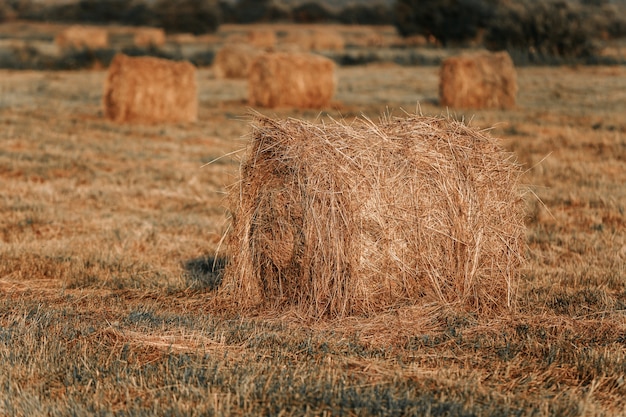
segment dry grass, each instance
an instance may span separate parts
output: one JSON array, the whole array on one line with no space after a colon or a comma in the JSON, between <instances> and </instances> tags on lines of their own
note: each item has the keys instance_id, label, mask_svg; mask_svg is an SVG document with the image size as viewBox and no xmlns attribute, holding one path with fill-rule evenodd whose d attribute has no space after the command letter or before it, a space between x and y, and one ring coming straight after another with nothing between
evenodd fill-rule
<instances>
[{"instance_id":1,"label":"dry grass","mask_svg":"<svg viewBox=\"0 0 626 417\"><path fill-rule=\"evenodd\" d=\"M227 228L224 190L238 179L238 151L247 146L247 92L244 80L213 80L210 69L198 70L199 117L197 123L180 125L119 125L103 118L101 102L106 71L40 72L0 71L0 399L0 415L278 415L426 415L619 416L625 414L626 254L626 140L626 69L619 67L519 68L517 107L509 110L480 110L452 115L503 139L502 146L514 153L524 168L522 179L540 199L527 199L528 262L519 281L517 311L491 318L434 307L427 311L407 307L370 316L313 321L294 310L251 317L231 312L216 303L215 280L202 277L216 273L211 258ZM338 68L337 108L328 115L348 121L362 113L374 121L385 108L414 110L418 99L424 114L446 114L438 104L438 67L411 68L378 66ZM280 119L291 117L317 124L320 110L276 109L271 116ZM192 275L184 265L197 259L200 266Z\"/></svg>"},{"instance_id":2,"label":"dry grass","mask_svg":"<svg viewBox=\"0 0 626 417\"><path fill-rule=\"evenodd\" d=\"M477 130L448 119L414 116L403 118L385 118L379 124L358 119L349 123L329 122L317 125L293 119L281 120L259 118L254 123L251 146L241 169L241 181L232 191L233 230L229 245L231 260L226 270L223 284L231 304L240 308L255 305L275 308L296 307L303 315L340 317L355 314L370 314L405 305L449 307L486 316L513 307L524 245L524 219L520 172L509 153L503 151L496 140Z\"/></svg>"}]
</instances>

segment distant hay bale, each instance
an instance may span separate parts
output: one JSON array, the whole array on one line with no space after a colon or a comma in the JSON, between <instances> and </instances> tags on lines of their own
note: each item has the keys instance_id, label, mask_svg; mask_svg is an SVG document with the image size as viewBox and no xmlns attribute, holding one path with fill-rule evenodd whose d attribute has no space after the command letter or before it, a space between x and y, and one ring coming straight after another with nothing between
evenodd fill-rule
<instances>
[{"instance_id":1,"label":"distant hay bale","mask_svg":"<svg viewBox=\"0 0 626 417\"><path fill-rule=\"evenodd\" d=\"M232 225L228 240L230 261L225 270L221 292L224 299L240 308L295 308L304 315L333 317L381 312L400 306L445 306L486 315L507 310L513 305L519 276L525 230L519 167L492 137L485 132L448 119L411 116L405 118L386 118L377 125L370 121L359 119L352 123L333 122L316 125L294 119L278 120L258 117L253 125L251 145L241 167L241 180L230 193Z\"/></svg>"},{"instance_id":2,"label":"distant hay bale","mask_svg":"<svg viewBox=\"0 0 626 417\"><path fill-rule=\"evenodd\" d=\"M342 35L335 30L329 29L320 29L316 30L296 30L291 32L285 37L284 42L298 45L303 51L318 51L333 50L331 51L343 50L345 46L345 41Z\"/></svg>"},{"instance_id":3,"label":"distant hay bale","mask_svg":"<svg viewBox=\"0 0 626 417\"><path fill-rule=\"evenodd\" d=\"M329 105L336 89L335 65L331 60L324 57L305 53L288 53L279 52L261 54L252 62L248 77L248 101L250 105L272 108L279 107L314 108L321 108Z\"/></svg>"},{"instance_id":4,"label":"distant hay bale","mask_svg":"<svg viewBox=\"0 0 626 417\"><path fill-rule=\"evenodd\" d=\"M173 34L168 36L171 41L178 44L189 44L198 42L198 41L197 37L193 34L189 33L176 33L178 34Z\"/></svg>"},{"instance_id":5,"label":"distant hay bale","mask_svg":"<svg viewBox=\"0 0 626 417\"><path fill-rule=\"evenodd\" d=\"M77 25L73 25L64 29L55 36L55 43L62 49L86 49L91 50L107 48L109 43L108 34L106 29L98 27Z\"/></svg>"},{"instance_id":6,"label":"distant hay bale","mask_svg":"<svg viewBox=\"0 0 626 417\"><path fill-rule=\"evenodd\" d=\"M254 47L244 44L226 44L217 52L213 61L213 67L216 78L229 78L233 79L242 78L247 78L252 62L262 51Z\"/></svg>"},{"instance_id":7,"label":"distant hay bale","mask_svg":"<svg viewBox=\"0 0 626 417\"><path fill-rule=\"evenodd\" d=\"M336 51L339 50L343 50L345 46L345 41L342 35L338 32L330 29L324 30L317 30L313 32L313 39L312 50L317 51L332 50Z\"/></svg>"},{"instance_id":8,"label":"distant hay bale","mask_svg":"<svg viewBox=\"0 0 626 417\"><path fill-rule=\"evenodd\" d=\"M517 77L513 62L507 52L492 53L488 52L473 53L448 58L443 61L440 71L439 93L441 105L456 108L495 108L506 109L515 107L517 88Z\"/></svg>"},{"instance_id":9,"label":"distant hay bale","mask_svg":"<svg viewBox=\"0 0 626 417\"><path fill-rule=\"evenodd\" d=\"M429 44L429 40L426 36L417 34L415 35L407 36L407 37L399 39L400 44L404 46L414 47L417 46L425 46Z\"/></svg>"},{"instance_id":10,"label":"distant hay bale","mask_svg":"<svg viewBox=\"0 0 626 417\"><path fill-rule=\"evenodd\" d=\"M166 40L166 36L164 30L159 28L140 28L135 31L134 36L134 45L140 47L156 47L163 46Z\"/></svg>"},{"instance_id":11,"label":"distant hay bale","mask_svg":"<svg viewBox=\"0 0 626 417\"><path fill-rule=\"evenodd\" d=\"M197 120L198 103L197 98L196 69L190 62L176 62L154 57L131 57L117 53L110 65L105 83L103 101L105 117L117 122L161 123L170 122L192 122Z\"/></svg>"},{"instance_id":12,"label":"distant hay bale","mask_svg":"<svg viewBox=\"0 0 626 417\"><path fill-rule=\"evenodd\" d=\"M248 38L247 40L249 44L258 48L272 48L276 44L277 38L275 32L272 30L264 30L258 29L256 30L252 30L248 32Z\"/></svg>"}]
</instances>

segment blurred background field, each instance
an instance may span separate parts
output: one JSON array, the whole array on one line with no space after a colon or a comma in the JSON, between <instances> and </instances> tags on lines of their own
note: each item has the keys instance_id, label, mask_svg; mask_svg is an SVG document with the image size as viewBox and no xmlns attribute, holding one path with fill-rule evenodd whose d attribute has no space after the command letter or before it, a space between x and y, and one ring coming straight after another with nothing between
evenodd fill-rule
<instances>
[{"instance_id":1,"label":"blurred background field","mask_svg":"<svg viewBox=\"0 0 626 417\"><path fill-rule=\"evenodd\" d=\"M5 0L0 9L0 67L26 69L74 69L108 65L115 52L123 51L128 54L153 55L176 59L186 59L197 65L206 66L211 64L217 51L226 42L253 29L270 25L276 32L279 43L288 41L292 32L311 30L310 24L324 24L324 30L341 33L345 40L345 47L338 51L323 47L318 51L345 66L375 62L392 62L403 65L437 65L447 56L466 48L486 48L492 50L508 50L516 65L601 64L619 64L625 61L626 5L622 0L536 1L511 2L504 0L454 0L444 1L426 0L319 2L267 0L262 1L190 0L175 2L166 0L154 1L89 0L69 1ZM72 24L105 27L110 35L108 45L95 48L64 48L53 42L65 26ZM161 28L168 37L159 45L139 44L133 41L135 32L147 27Z\"/></svg>"},{"instance_id":2,"label":"blurred background field","mask_svg":"<svg viewBox=\"0 0 626 417\"><path fill-rule=\"evenodd\" d=\"M439 105L439 62L459 51L480 48L475 37L441 40L432 27L402 34L393 10L408 2L380 3L391 19L348 26L338 17L349 3L321 8L334 14L319 21L303 20L290 3L254 2L289 9L288 17L245 21L243 11L230 17L222 4L217 25L194 32L190 27L165 29L166 41L158 46L136 47L133 33L157 20L125 20L117 15L104 22L87 16L103 16L97 5L122 16L131 5L147 11L164 2L67 2L7 1L0 16L0 160L0 415L448 415L588 416L626 415L626 116L626 72L620 50L623 1L560 2L559 9L583 14L595 9L615 29L588 32L590 49L538 49L539 43L512 43L507 47L517 66L517 106L508 110L452 109ZM513 151L524 169L523 181L532 191L525 202L528 249L515 310L496 318L438 308L422 316L396 311L370 316L314 321L293 313L242 315L214 303L224 260L215 258L229 224L225 196L239 175L239 160L249 140L250 120L246 78L218 78L212 58L228 42L245 42L254 30L273 30L279 44L295 31L335 31L345 40L343 49L317 51L336 61L337 90L329 106L322 109L253 109L275 118L293 117L313 122L331 117L348 121L363 114L376 122L382 113L418 112L461 119L498 137L506 150ZM190 60L197 65L198 121L187 123L118 124L104 118L102 103L107 66L114 53L119 51ZM76 23L107 28L109 44L106 48L62 50L55 42L56 34ZM537 7L544 2L493 2L502 8ZM467 7L492 2L458 2ZM370 3L358 2L351 6L372 8Z\"/></svg>"}]
</instances>

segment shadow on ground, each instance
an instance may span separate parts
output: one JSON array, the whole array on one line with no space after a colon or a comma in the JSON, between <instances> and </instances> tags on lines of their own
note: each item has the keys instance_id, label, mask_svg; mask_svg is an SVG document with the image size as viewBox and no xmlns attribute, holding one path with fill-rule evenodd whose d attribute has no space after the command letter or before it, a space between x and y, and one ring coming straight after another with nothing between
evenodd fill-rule
<instances>
[{"instance_id":1,"label":"shadow on ground","mask_svg":"<svg viewBox=\"0 0 626 417\"><path fill-rule=\"evenodd\" d=\"M218 288L221 283L224 269L228 261L226 257L206 256L185 261L184 266L188 284L194 289L203 289L214 290Z\"/></svg>"}]
</instances>

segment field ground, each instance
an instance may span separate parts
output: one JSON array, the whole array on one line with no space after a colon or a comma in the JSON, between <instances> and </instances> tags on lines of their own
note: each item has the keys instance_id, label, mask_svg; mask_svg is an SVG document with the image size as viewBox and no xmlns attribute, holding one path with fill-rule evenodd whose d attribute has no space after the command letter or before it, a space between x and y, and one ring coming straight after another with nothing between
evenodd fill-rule
<instances>
[{"instance_id":1,"label":"field ground","mask_svg":"<svg viewBox=\"0 0 626 417\"><path fill-rule=\"evenodd\" d=\"M313 322L288 314L245 317L214 306L214 287L218 284L209 264L228 225L223 196L238 174L238 157L246 144L248 117L245 81L214 80L211 68L199 70L200 110L198 123L182 125L116 125L103 119L101 105L104 71L58 72L0 70L0 415L305 415L508 415L531 416L626 415L626 67L529 67L519 69L518 108L508 111L453 111L437 106L437 68L376 65L339 68L339 87L332 107L323 112L286 109L260 112L272 116L312 119L328 117L350 119L363 113L374 120L383 112L419 111L432 115L449 114L491 130L527 169L523 178L535 195L528 194L528 262L521 280L517 310L505 317L485 318L438 309L423 315L395 312L375 317Z\"/></svg>"}]
</instances>

